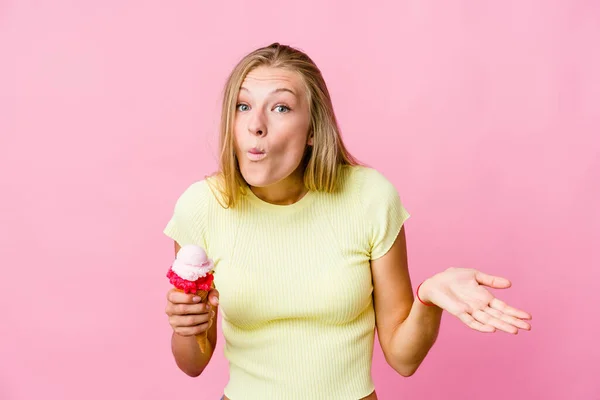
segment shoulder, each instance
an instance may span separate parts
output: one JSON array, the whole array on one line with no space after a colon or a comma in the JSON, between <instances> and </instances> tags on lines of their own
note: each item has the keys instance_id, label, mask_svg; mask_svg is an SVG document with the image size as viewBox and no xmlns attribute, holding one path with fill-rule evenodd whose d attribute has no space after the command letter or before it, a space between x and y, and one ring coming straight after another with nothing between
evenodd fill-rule
<instances>
[{"instance_id":1,"label":"shoulder","mask_svg":"<svg viewBox=\"0 0 600 400\"><path fill-rule=\"evenodd\" d=\"M347 187L352 189L360 199L364 206L368 206L374 203L379 203L388 199L398 197L398 191L392 182L381 172L373 168L365 166L347 166L345 174Z\"/></svg>"},{"instance_id":2,"label":"shoulder","mask_svg":"<svg viewBox=\"0 0 600 400\"><path fill-rule=\"evenodd\" d=\"M402 202L398 191L392 181L381 172L369 167L363 167L354 172L361 176L356 178L359 187L358 192L362 207L365 223L369 234L370 252L370 259L374 260L387 253L395 241L404 223L410 216Z\"/></svg>"},{"instance_id":3,"label":"shoulder","mask_svg":"<svg viewBox=\"0 0 600 400\"><path fill-rule=\"evenodd\" d=\"M209 242L209 233L215 231L211 228L216 210L220 207L215 193L219 192L213 188L214 184L214 177L205 177L204 179L198 180L188 184L179 194L175 202L173 213L164 230L165 234L173 239L182 246L189 243L194 243L206 248Z\"/></svg>"},{"instance_id":4,"label":"shoulder","mask_svg":"<svg viewBox=\"0 0 600 400\"><path fill-rule=\"evenodd\" d=\"M203 179L195 181L187 185L177 198L175 207L177 211L186 213L205 212L212 209L223 208L222 204L223 198L220 189L221 188L219 180L216 176L208 176Z\"/></svg>"},{"instance_id":5,"label":"shoulder","mask_svg":"<svg viewBox=\"0 0 600 400\"><path fill-rule=\"evenodd\" d=\"M208 195L209 191L207 179L203 179L201 180L195 181L187 185L183 191L178 197L176 207L192 207L199 204L206 203L208 200Z\"/></svg>"}]
</instances>

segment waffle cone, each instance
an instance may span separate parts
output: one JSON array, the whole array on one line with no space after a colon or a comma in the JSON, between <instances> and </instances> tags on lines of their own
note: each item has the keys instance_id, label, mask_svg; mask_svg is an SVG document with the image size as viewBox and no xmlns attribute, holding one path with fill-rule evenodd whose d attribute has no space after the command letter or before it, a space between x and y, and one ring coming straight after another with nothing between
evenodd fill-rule
<instances>
[{"instance_id":1,"label":"waffle cone","mask_svg":"<svg viewBox=\"0 0 600 400\"><path fill-rule=\"evenodd\" d=\"M196 340L202 353L205 353L208 346L208 341L207 336L208 330L207 330L202 333L198 335L196 335ZM201 298L200 302L203 303L207 300L207 297L209 292L207 291L199 290L201 291L197 291L195 295ZM177 291L184 292L184 291L180 289L176 289Z\"/></svg>"}]
</instances>

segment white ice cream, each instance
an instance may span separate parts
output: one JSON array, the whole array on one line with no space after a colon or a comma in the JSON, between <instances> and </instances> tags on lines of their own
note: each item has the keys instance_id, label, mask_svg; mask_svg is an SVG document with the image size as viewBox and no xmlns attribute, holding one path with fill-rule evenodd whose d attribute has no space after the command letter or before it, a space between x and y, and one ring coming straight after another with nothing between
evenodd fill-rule
<instances>
[{"instance_id":1,"label":"white ice cream","mask_svg":"<svg viewBox=\"0 0 600 400\"><path fill-rule=\"evenodd\" d=\"M173 263L172 268L173 272L183 279L190 281L195 281L212 271L214 267L212 260L208 259L205 251L200 246L189 244L182 247L178 252L176 258Z\"/></svg>"}]
</instances>

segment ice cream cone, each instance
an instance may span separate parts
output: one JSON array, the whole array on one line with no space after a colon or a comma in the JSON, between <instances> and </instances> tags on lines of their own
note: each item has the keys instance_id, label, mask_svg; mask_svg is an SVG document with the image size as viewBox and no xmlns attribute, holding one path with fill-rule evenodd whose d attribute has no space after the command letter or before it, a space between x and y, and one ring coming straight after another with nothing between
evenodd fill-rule
<instances>
[{"instance_id":1,"label":"ice cream cone","mask_svg":"<svg viewBox=\"0 0 600 400\"><path fill-rule=\"evenodd\" d=\"M214 287L214 278L213 273L214 265L213 261L208 258L204 249L196 245L190 244L184 246L179 250L171 267L167 273L167 277L177 290L189 294L193 294L201 298L202 303L206 302L209 291ZM208 347L207 330L196 336L197 342L202 353L206 352Z\"/></svg>"},{"instance_id":2,"label":"ice cream cone","mask_svg":"<svg viewBox=\"0 0 600 400\"><path fill-rule=\"evenodd\" d=\"M198 335L196 335L196 339L200 349L202 353L205 353L208 346L208 341L207 336L208 330L207 330L202 333ZM207 299L208 294L209 292L208 291L198 290L195 295L201 298L200 303L204 303ZM184 292L184 290L179 289L175 289L180 292Z\"/></svg>"}]
</instances>

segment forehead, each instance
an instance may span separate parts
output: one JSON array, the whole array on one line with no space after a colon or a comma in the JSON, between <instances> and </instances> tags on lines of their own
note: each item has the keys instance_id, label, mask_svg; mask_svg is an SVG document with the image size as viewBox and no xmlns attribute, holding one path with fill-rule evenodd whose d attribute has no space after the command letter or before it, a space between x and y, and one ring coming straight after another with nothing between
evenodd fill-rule
<instances>
[{"instance_id":1,"label":"forehead","mask_svg":"<svg viewBox=\"0 0 600 400\"><path fill-rule=\"evenodd\" d=\"M261 66L250 71L246 76L241 86L245 88L251 92L270 91L282 88L290 89L298 95L302 94L304 91L303 81L299 73L297 72L282 68L265 67Z\"/></svg>"}]
</instances>

